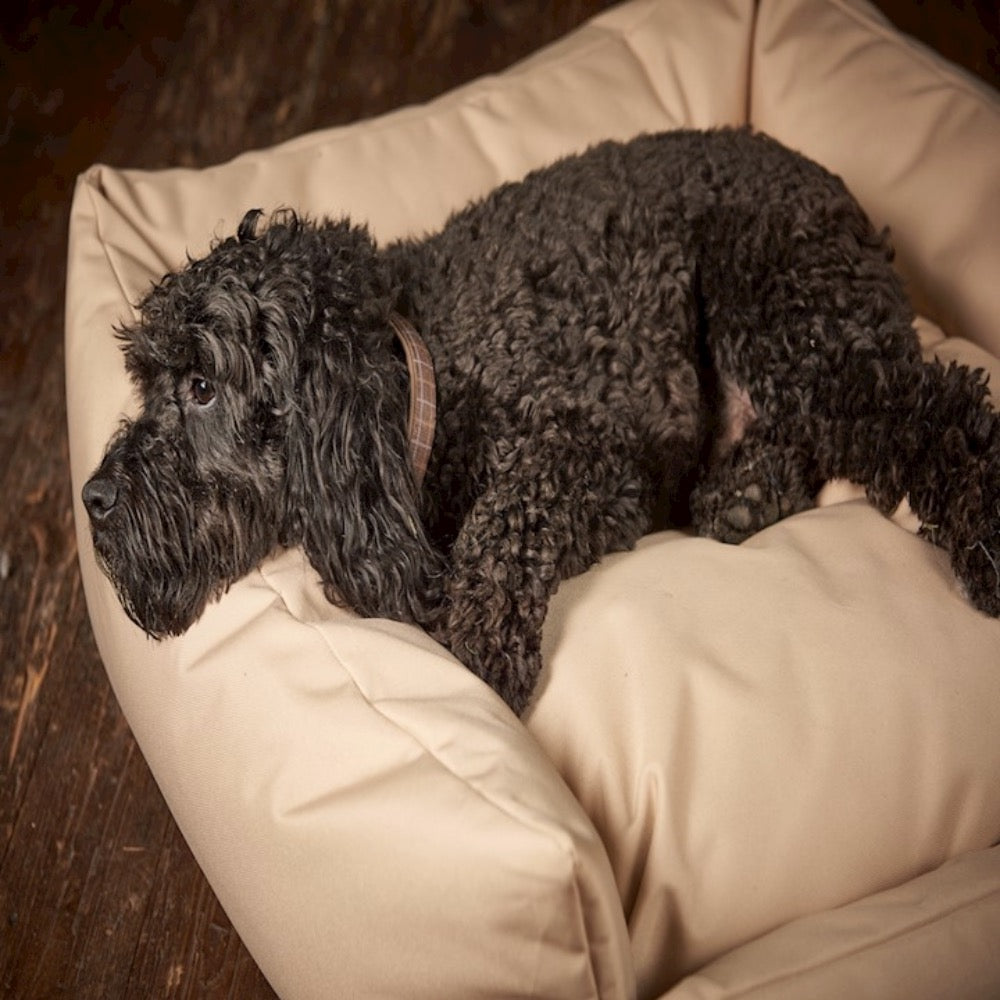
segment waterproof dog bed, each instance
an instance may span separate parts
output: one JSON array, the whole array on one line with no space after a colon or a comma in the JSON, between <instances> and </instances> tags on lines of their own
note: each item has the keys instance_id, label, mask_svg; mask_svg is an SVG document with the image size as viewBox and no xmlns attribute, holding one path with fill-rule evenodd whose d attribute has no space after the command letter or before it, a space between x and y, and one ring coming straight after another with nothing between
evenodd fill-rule
<instances>
[{"instance_id":1,"label":"waterproof dog bed","mask_svg":"<svg viewBox=\"0 0 1000 1000\"><path fill-rule=\"evenodd\" d=\"M430 103L353 126L323 131L201 171L131 172L96 166L80 178L71 219L66 338L68 411L81 566L95 635L117 696L183 833L243 939L281 996L640 998L996 996L1000 991L1000 739L1000 626L967 605L942 553L920 538L904 511L893 522L874 512L848 484L830 484L819 508L787 519L735 547L668 531L562 585L544 627L545 671L536 704L520 722L491 691L415 627L357 618L328 604L300 551L280 552L236 585L183 637L154 644L129 622L94 560L79 491L133 397L113 330L153 281L233 230L249 206L364 218L380 240L431 229L471 197L589 143L674 127L751 123L841 175L878 225L891 225L898 262L919 310L926 352L991 368L1000 385L1000 107L995 94L897 33L864 3L845 0L635 0L616 8L501 76L485 78Z\"/></svg>"}]
</instances>

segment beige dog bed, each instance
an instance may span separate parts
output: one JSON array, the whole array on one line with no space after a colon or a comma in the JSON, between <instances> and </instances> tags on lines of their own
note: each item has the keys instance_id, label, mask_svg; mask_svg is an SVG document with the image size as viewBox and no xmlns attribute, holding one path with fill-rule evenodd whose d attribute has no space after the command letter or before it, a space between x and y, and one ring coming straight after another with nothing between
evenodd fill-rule
<instances>
[{"instance_id":1,"label":"beige dog bed","mask_svg":"<svg viewBox=\"0 0 1000 1000\"><path fill-rule=\"evenodd\" d=\"M128 622L93 559L86 518L78 506L80 558L93 627L115 691L176 819L233 923L282 997L505 998L956 997L1000 996L1000 629L968 607L941 553L840 486L826 491L823 505L731 547L674 532L654 536L560 588L545 629L546 673L538 702L522 724L495 695L416 628L354 617L329 605L299 551L278 554L236 586L184 637L155 645ZM233 229L247 207L285 207L368 220L379 239L429 229L472 196L598 139L674 127L750 122L842 174L878 224L890 224L929 350L999 369L1000 268L1000 108L995 95L895 32L863 3L846 0L633 0L499 77L486 78L431 103L347 128L325 131L203 171L129 172L96 166L79 180L71 224L67 318L68 408L76 496L122 414L135 406L112 329L152 282Z\"/></svg>"}]
</instances>

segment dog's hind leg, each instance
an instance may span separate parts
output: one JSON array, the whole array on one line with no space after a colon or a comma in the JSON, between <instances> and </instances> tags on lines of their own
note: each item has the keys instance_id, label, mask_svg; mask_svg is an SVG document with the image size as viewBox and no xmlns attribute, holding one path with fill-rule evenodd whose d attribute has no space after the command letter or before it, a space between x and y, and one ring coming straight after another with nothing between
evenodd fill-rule
<instances>
[{"instance_id":1,"label":"dog's hind leg","mask_svg":"<svg viewBox=\"0 0 1000 1000\"><path fill-rule=\"evenodd\" d=\"M782 492L795 482L798 469L811 468L804 484L810 488L816 481L842 477L862 485L873 505L890 514L905 497L921 522L924 535L945 549L973 604L992 615L1000 615L1000 416L991 408L984 375L961 366L922 361L906 304L887 292L888 280L872 292L872 283L844 281L841 265L838 283L818 286L827 296L809 301L817 286L817 270L812 271L813 286L800 295L797 310L789 310L766 339L771 354L750 364L733 355L750 396L761 415L762 426L779 428L774 444L791 449L787 467L774 460L771 466L793 470L782 478ZM811 457L811 466L803 466L794 457L796 451Z\"/></svg>"},{"instance_id":2,"label":"dog's hind leg","mask_svg":"<svg viewBox=\"0 0 1000 1000\"><path fill-rule=\"evenodd\" d=\"M708 351L721 379L740 387L752 403L759 426L731 456L736 467L742 451L786 474L775 477L783 494L805 468L804 486L809 488L816 479L846 478L860 484L880 511L891 512L905 496L922 523L924 534L947 551L956 572L976 607L1000 616L1000 416L991 408L983 373L923 361L903 287L890 266L891 253L855 205L845 198L816 209L781 204L740 219L756 237L734 241L716 233L716 246L733 247L733 255L703 270L702 289ZM812 464L782 463L774 456L774 446L809 456ZM740 475L724 468L715 478L739 489ZM766 446L766 429L775 429L771 453ZM702 493L712 493L712 472Z\"/></svg>"},{"instance_id":3,"label":"dog's hind leg","mask_svg":"<svg viewBox=\"0 0 1000 1000\"><path fill-rule=\"evenodd\" d=\"M464 664L494 688L515 712L521 713L531 700L541 669L541 630L550 597L562 579L582 572L607 552L631 547L648 529L654 489L651 476L639 470L632 457L638 452L637 442L611 423L598 430L589 414L563 414L540 421L537 426L500 436L484 487L464 519L452 549L444 603L440 617L431 630Z\"/></svg>"},{"instance_id":4,"label":"dog's hind leg","mask_svg":"<svg viewBox=\"0 0 1000 1000\"><path fill-rule=\"evenodd\" d=\"M761 418L732 448L711 463L691 494L691 513L697 532L729 542L738 542L787 515L810 508L823 480L845 478L863 486L871 503L884 513L891 514L905 497L922 524L921 533L948 552L955 571L975 605L993 616L1000 615L1000 417L990 406L984 376L963 366L896 359L892 364L864 354L845 359L835 388L823 400L815 399L781 424Z\"/></svg>"},{"instance_id":5,"label":"dog's hind leg","mask_svg":"<svg viewBox=\"0 0 1000 1000\"><path fill-rule=\"evenodd\" d=\"M891 512L905 496L922 524L922 533L948 552L954 569L975 606L994 616L1000 615L1000 415L991 407L984 373L953 364L945 366L937 362L885 367L872 358L867 364L849 364L846 375L863 390L844 406L810 416L811 436L815 439L818 465L825 477L844 477L863 485L871 502L884 512Z\"/></svg>"}]
</instances>

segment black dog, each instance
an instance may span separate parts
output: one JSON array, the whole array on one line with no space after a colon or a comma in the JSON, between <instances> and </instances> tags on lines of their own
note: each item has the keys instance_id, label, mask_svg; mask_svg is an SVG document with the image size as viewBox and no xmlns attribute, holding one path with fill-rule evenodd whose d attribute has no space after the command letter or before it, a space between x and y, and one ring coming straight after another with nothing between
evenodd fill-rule
<instances>
[{"instance_id":1,"label":"black dog","mask_svg":"<svg viewBox=\"0 0 1000 1000\"><path fill-rule=\"evenodd\" d=\"M890 512L906 495L930 538L944 547L975 605L1000 615L1000 437L982 372L921 362L909 307L886 245L837 177L767 138L744 130L671 133L600 145L505 186L454 215L437 235L376 248L366 229L346 221L313 223L285 212L259 233L257 210L206 257L167 277L142 302L139 322L122 330L127 367L142 395L142 415L122 428L84 492L97 554L132 619L156 638L185 631L210 601L279 546L303 546L332 600L363 614L416 622L428 629L520 712L528 704L539 672L540 631L550 596L563 578L581 572L609 551L628 548L655 523L691 521L700 533L736 542L785 515L809 507L822 480L842 476L863 484L877 507ZM407 354L421 354L400 316L420 330L431 358L440 408L425 481L420 482L427 449L406 437L410 396L430 394L430 383L410 375Z\"/></svg>"}]
</instances>

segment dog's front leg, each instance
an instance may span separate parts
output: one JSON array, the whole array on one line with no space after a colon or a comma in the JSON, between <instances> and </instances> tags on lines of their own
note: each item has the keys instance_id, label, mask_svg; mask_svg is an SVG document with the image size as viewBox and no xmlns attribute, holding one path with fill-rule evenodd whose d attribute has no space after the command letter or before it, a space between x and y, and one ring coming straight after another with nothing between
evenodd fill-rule
<instances>
[{"instance_id":1,"label":"dog's front leg","mask_svg":"<svg viewBox=\"0 0 1000 1000\"><path fill-rule=\"evenodd\" d=\"M526 436L506 454L499 454L484 489L465 518L454 544L441 617L435 633L469 668L494 688L518 715L526 708L534 692L541 669L541 631L549 600L561 580L581 572L609 551L630 548L648 528L653 489L630 456L636 453L634 441L617 440L615 435L583 427L582 432L549 423L539 434Z\"/></svg>"}]
</instances>

